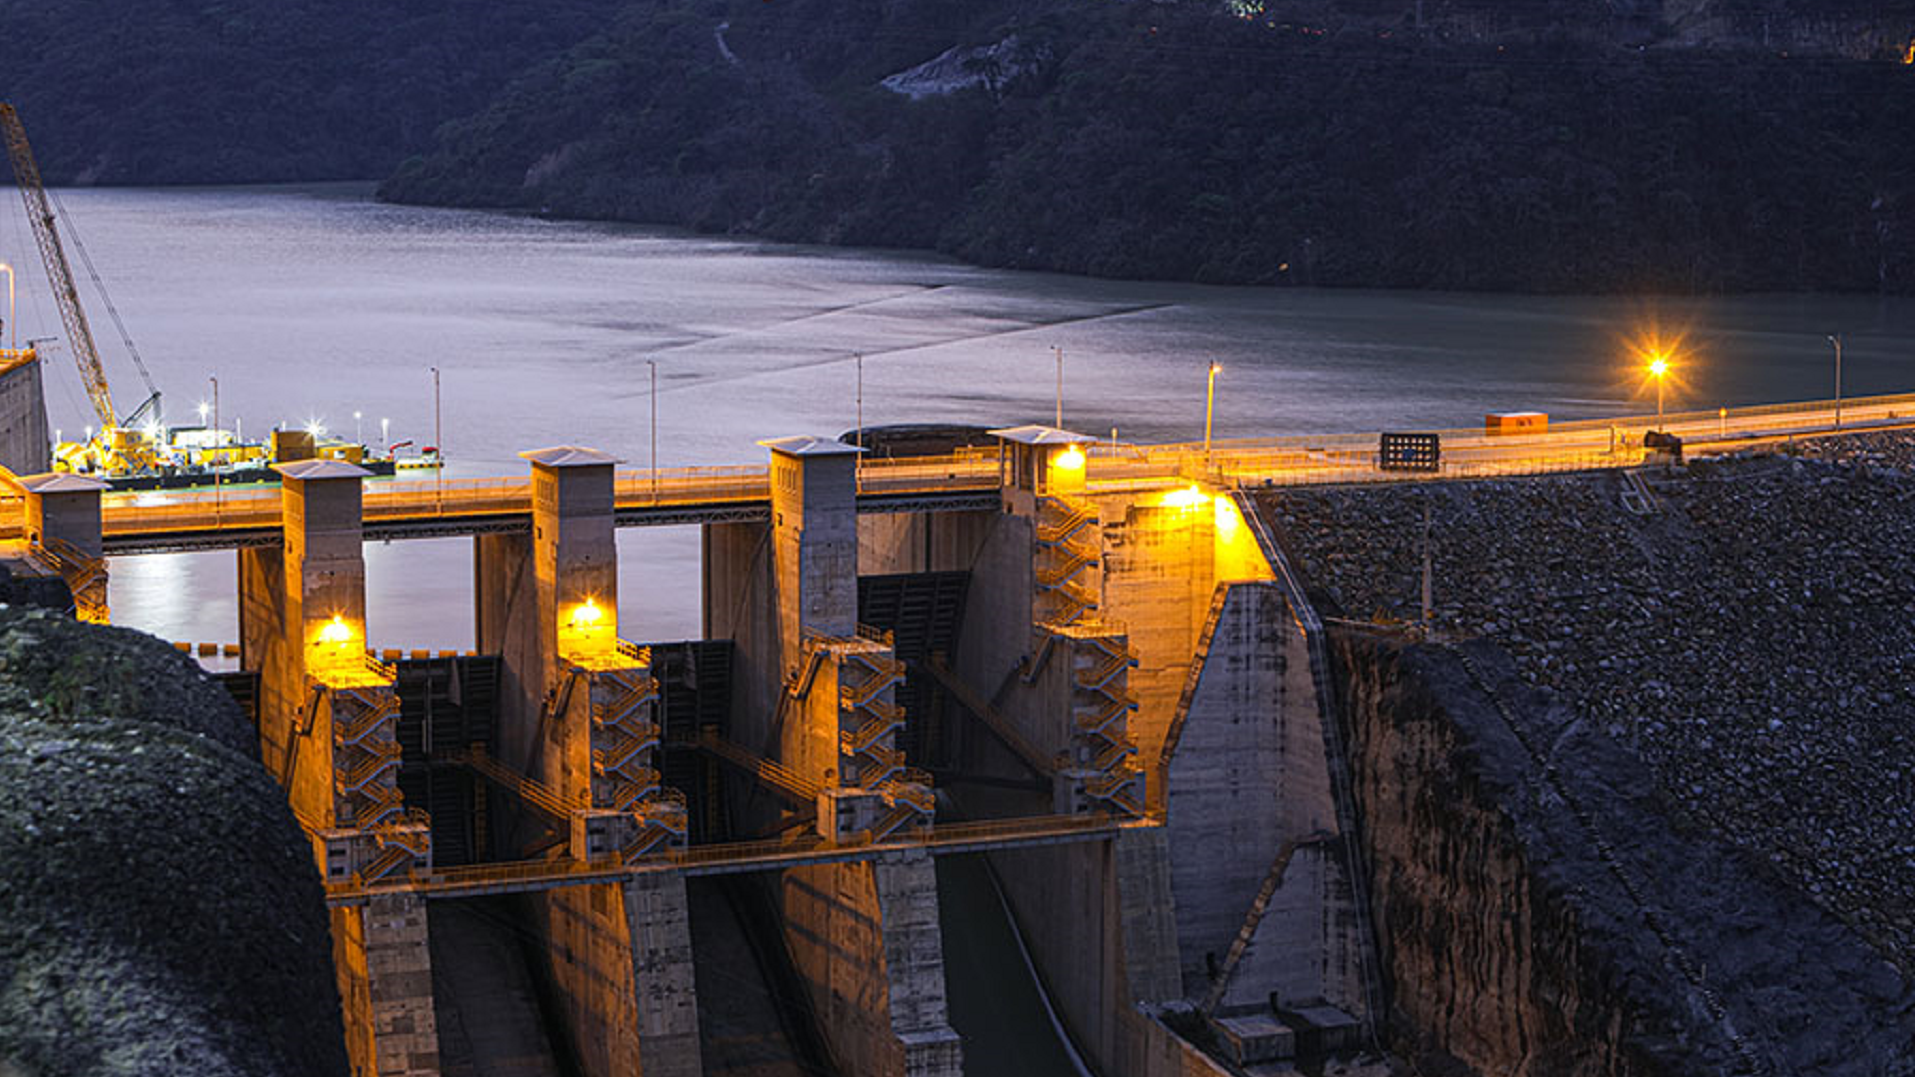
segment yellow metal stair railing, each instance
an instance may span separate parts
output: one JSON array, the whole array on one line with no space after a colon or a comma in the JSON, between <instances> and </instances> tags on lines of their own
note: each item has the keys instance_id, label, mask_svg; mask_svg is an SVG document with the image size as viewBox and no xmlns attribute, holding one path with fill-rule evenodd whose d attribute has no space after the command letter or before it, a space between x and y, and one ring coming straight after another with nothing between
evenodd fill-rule
<instances>
[{"instance_id":1,"label":"yellow metal stair railing","mask_svg":"<svg viewBox=\"0 0 1915 1077\"><path fill-rule=\"evenodd\" d=\"M70 542L53 536L43 536L37 549L46 556L74 596L76 618L89 623L106 623L109 618L107 591L107 569L105 559L88 556Z\"/></svg>"},{"instance_id":2,"label":"yellow metal stair railing","mask_svg":"<svg viewBox=\"0 0 1915 1077\"><path fill-rule=\"evenodd\" d=\"M609 807L618 811L630 811L637 805L646 801L663 790L661 775L656 769L646 768L632 768L619 774L623 780L614 783L611 790Z\"/></svg>"},{"instance_id":3,"label":"yellow metal stair railing","mask_svg":"<svg viewBox=\"0 0 1915 1077\"><path fill-rule=\"evenodd\" d=\"M339 792L348 795L358 794L373 782L400 765L402 750L396 742L388 741L360 748L368 756L352 767L335 767L335 786Z\"/></svg>"},{"instance_id":4,"label":"yellow metal stair railing","mask_svg":"<svg viewBox=\"0 0 1915 1077\"><path fill-rule=\"evenodd\" d=\"M1060 496L1053 496L1043 500L1035 537L1042 546L1056 546L1071 542L1085 528L1098 522L1095 506L1089 502ZM1057 519L1044 521L1045 509Z\"/></svg>"}]
</instances>

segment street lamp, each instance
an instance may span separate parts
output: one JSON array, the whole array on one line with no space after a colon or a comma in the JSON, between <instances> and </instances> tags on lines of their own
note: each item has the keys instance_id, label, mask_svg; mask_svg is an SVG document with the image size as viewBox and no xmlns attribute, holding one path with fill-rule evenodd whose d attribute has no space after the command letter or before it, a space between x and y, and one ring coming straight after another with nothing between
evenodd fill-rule
<instances>
[{"instance_id":1,"label":"street lamp","mask_svg":"<svg viewBox=\"0 0 1915 1077\"><path fill-rule=\"evenodd\" d=\"M0 262L0 271L6 272L8 288L8 307L7 326L9 333L9 349L17 348L17 328L15 316L15 284L14 271L10 264Z\"/></svg>"},{"instance_id":2,"label":"street lamp","mask_svg":"<svg viewBox=\"0 0 1915 1077\"><path fill-rule=\"evenodd\" d=\"M1662 423L1664 415L1664 390L1665 378L1669 369L1669 362L1665 353L1657 352L1652 354L1648 367L1649 372L1656 382L1657 389L1658 425Z\"/></svg>"},{"instance_id":3,"label":"street lamp","mask_svg":"<svg viewBox=\"0 0 1915 1077\"><path fill-rule=\"evenodd\" d=\"M1060 345L1053 348L1056 365L1056 400L1054 428L1062 430L1063 355L1063 350Z\"/></svg>"},{"instance_id":4,"label":"street lamp","mask_svg":"<svg viewBox=\"0 0 1915 1077\"><path fill-rule=\"evenodd\" d=\"M645 360L649 370L650 392L650 450L649 469L651 473L652 503L656 504L658 500L657 439L657 364L654 359Z\"/></svg>"},{"instance_id":5,"label":"street lamp","mask_svg":"<svg viewBox=\"0 0 1915 1077\"><path fill-rule=\"evenodd\" d=\"M1213 361L1209 366L1204 441L1204 453L1206 465L1210 461L1216 378L1221 368L1219 363Z\"/></svg>"},{"instance_id":6,"label":"street lamp","mask_svg":"<svg viewBox=\"0 0 1915 1077\"><path fill-rule=\"evenodd\" d=\"M355 443L360 444L363 448L363 427L361 422L363 415L362 411L355 410L353 416L355 423Z\"/></svg>"},{"instance_id":7,"label":"street lamp","mask_svg":"<svg viewBox=\"0 0 1915 1077\"><path fill-rule=\"evenodd\" d=\"M1841 425L1842 395L1842 360L1843 340L1841 334L1834 334L1827 337L1833 348L1834 374L1835 424L1838 429Z\"/></svg>"}]
</instances>

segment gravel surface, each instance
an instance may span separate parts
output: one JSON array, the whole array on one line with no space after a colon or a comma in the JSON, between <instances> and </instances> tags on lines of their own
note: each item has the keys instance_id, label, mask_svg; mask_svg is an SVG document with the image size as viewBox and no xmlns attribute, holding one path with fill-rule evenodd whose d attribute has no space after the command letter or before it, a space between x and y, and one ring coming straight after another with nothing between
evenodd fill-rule
<instances>
[{"instance_id":1,"label":"gravel surface","mask_svg":"<svg viewBox=\"0 0 1915 1077\"><path fill-rule=\"evenodd\" d=\"M1651 496L1646 514L1623 475L1611 473L1458 483L1301 489L1267 495L1263 509L1324 599L1324 613L1399 624L1419 620L1426 509L1433 580L1433 634L1440 639L1486 638L1508 651L1526 681L1558 695L1649 764L1680 823L1701 825L1771 863L1822 906L1850 923L1908 973L1915 968L1915 643L1915 435L1871 434L1797 444L1794 453L1693 462L1687 469L1643 473Z\"/></svg>"},{"instance_id":2,"label":"gravel surface","mask_svg":"<svg viewBox=\"0 0 1915 1077\"><path fill-rule=\"evenodd\" d=\"M57 613L0 606L0 1074L28 1077L171 1074L253 1077L344 1075L347 1064L332 966L329 922L311 850L277 786L259 765L250 730L224 690L164 643L136 632L83 625Z\"/></svg>"}]
</instances>

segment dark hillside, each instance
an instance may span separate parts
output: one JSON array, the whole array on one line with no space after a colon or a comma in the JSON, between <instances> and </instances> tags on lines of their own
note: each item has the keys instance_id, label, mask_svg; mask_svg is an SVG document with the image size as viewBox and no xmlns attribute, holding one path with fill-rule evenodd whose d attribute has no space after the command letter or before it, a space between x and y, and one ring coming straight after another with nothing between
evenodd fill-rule
<instances>
[{"instance_id":1,"label":"dark hillside","mask_svg":"<svg viewBox=\"0 0 1915 1077\"><path fill-rule=\"evenodd\" d=\"M1915 144L1902 135L1915 119L1915 68L1888 59L1789 58L1774 51L1625 46L1601 36L1639 34L1643 19L1577 23L1538 3L1524 32L1464 41L1465 10L1431 4L1452 22L1421 37L1379 16L1338 13L1331 25L1230 17L1214 4L1112 4L1083 0L967 5L810 0L701 4L661 2L630 8L615 28L514 82L489 109L446 128L435 152L407 163L381 190L392 200L534 208L562 215L659 222L796 240L939 248L981 263L1105 275L1233 282L1516 290L1910 290L1915 284ZM916 99L880 84L904 72Z\"/></svg>"},{"instance_id":2,"label":"dark hillside","mask_svg":"<svg viewBox=\"0 0 1915 1077\"><path fill-rule=\"evenodd\" d=\"M594 34L622 0L541 0L536 5L476 0L66 0L0 0L0 40L5 40L5 63L0 65L0 97L19 106L49 182L113 184L224 183L378 178L427 143L437 125L488 100L492 89L527 65Z\"/></svg>"}]
</instances>

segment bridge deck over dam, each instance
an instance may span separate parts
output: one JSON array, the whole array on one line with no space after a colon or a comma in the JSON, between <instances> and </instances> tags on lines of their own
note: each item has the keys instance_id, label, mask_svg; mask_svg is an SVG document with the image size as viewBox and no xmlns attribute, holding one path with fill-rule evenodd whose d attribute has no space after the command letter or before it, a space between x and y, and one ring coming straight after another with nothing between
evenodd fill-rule
<instances>
[{"instance_id":1,"label":"bridge deck over dam","mask_svg":"<svg viewBox=\"0 0 1915 1077\"><path fill-rule=\"evenodd\" d=\"M1819 401L1676 413L1663 417L1636 415L1558 423L1542 434L1493 435L1480 428L1432 431L1441 441L1441 461L1435 472L1407 472L1378 466L1378 433L1327 434L1155 445L1086 443L1087 486L1112 492L1194 480L1241 486L1310 485L1437 478L1469 478L1634 466L1644 460L1643 433L1660 429L1694 446L1728 448L1840 429L1915 424L1915 393ZM279 542L282 504L276 488L249 486L244 488L107 493L102 506L105 553L120 554L240 548ZM380 541L525 531L531 524L531 479L502 478L370 483L364 495L365 538ZM770 470L762 466L623 471L615 481L616 526L627 527L763 521L770 510ZM859 469L857 504L860 513L952 511L989 507L1000 484L1003 465L996 450L974 449L943 456L865 459ZM18 537L19 525L0 523L0 539Z\"/></svg>"}]
</instances>

